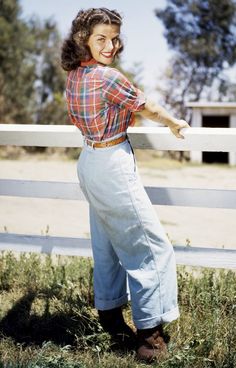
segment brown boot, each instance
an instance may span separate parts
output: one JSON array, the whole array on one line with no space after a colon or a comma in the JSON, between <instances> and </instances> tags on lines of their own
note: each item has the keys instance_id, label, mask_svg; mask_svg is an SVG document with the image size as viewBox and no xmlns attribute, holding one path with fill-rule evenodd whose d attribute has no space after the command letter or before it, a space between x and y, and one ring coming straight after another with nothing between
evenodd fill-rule
<instances>
[{"instance_id":1,"label":"brown boot","mask_svg":"<svg viewBox=\"0 0 236 368\"><path fill-rule=\"evenodd\" d=\"M98 309L99 321L105 332L109 333L113 341L119 348L126 350L133 350L136 348L137 342L136 336L132 329L125 323L123 316L121 307L113 309L102 311Z\"/></svg>"},{"instance_id":2,"label":"brown boot","mask_svg":"<svg viewBox=\"0 0 236 368\"><path fill-rule=\"evenodd\" d=\"M150 329L142 329L144 330L138 329L137 332L138 343L137 354L137 358L144 361L149 362L155 359L161 360L166 357L168 352L167 349L167 343L169 339L168 335L164 336L163 329L161 325Z\"/></svg>"}]
</instances>

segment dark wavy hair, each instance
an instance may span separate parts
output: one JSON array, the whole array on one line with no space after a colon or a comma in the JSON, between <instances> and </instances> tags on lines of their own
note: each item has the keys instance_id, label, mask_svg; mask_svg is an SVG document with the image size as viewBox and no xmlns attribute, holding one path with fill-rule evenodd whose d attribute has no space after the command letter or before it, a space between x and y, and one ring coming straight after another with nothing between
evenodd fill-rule
<instances>
[{"instance_id":1,"label":"dark wavy hair","mask_svg":"<svg viewBox=\"0 0 236 368\"><path fill-rule=\"evenodd\" d=\"M89 61L92 57L89 47L87 45L88 40L93 31L94 26L98 24L114 24L120 26L122 25L122 18L120 14L115 10L110 10L106 8L90 8L86 10L80 10L75 18L72 22L71 30L68 38L64 40L62 47L61 54L61 64L62 68L66 71L74 70L79 66L81 61ZM120 47L116 55L120 54L124 48L123 43L120 39Z\"/></svg>"}]
</instances>

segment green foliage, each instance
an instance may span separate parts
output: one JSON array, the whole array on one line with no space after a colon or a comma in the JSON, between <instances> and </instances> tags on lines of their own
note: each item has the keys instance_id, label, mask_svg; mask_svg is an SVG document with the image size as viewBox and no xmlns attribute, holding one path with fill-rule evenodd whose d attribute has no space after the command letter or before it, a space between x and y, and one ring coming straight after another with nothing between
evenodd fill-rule
<instances>
[{"instance_id":1,"label":"green foliage","mask_svg":"<svg viewBox=\"0 0 236 368\"><path fill-rule=\"evenodd\" d=\"M187 58L189 62L193 62L199 67L205 67L216 70L213 72L219 72L223 67L223 63L226 62L230 65L234 65L236 58L236 41L234 28L236 24L236 16L235 18L236 5L234 1L230 0L216 1L218 0L188 0L190 1L168 0L166 9L162 11L156 11L156 15L162 20L166 28L165 34L168 44L176 51L182 53L184 58Z\"/></svg>"},{"instance_id":2,"label":"green foliage","mask_svg":"<svg viewBox=\"0 0 236 368\"><path fill-rule=\"evenodd\" d=\"M38 124L66 124L70 121L68 119L66 105L64 96L65 86L66 74L62 69L60 65L60 60L61 38L56 23L51 20L40 21L37 19L31 19L29 24L32 33L35 37L35 49L37 70L36 75L35 102L36 100L35 113L35 122Z\"/></svg>"},{"instance_id":3,"label":"green foliage","mask_svg":"<svg viewBox=\"0 0 236 368\"><path fill-rule=\"evenodd\" d=\"M183 106L184 102L189 100L196 101L202 98L209 100L226 100L235 99L236 89L224 72L235 65L236 59L236 5L234 0L226 0L222 1L212 0L192 0L186 1L172 0L168 0L165 10L156 10L155 14L163 23L165 27L165 36L168 43L174 53L169 66L163 79L164 86L158 87L164 96L165 103L170 106L182 116L185 116L186 111Z\"/></svg>"},{"instance_id":4,"label":"green foliage","mask_svg":"<svg viewBox=\"0 0 236 368\"><path fill-rule=\"evenodd\" d=\"M146 365L136 361L134 352L124 354L120 351L114 350L108 335L103 332L97 320L96 312L93 307L92 273L94 265L90 259L76 257L46 256L31 254L14 255L13 253L2 252L0 265L1 283L0 302L1 306L0 319L0 367L25 368L51 367L72 368L104 368L109 367L126 368L145 367ZM152 367L167 368L233 368L236 364L236 272L222 270L200 269L194 269L188 270L182 267L178 269L179 299L181 315L179 320L164 327L171 337L169 345L169 355L164 362L153 363ZM130 308L126 307L125 312L126 320L130 321Z\"/></svg>"},{"instance_id":5,"label":"green foliage","mask_svg":"<svg viewBox=\"0 0 236 368\"><path fill-rule=\"evenodd\" d=\"M2 0L0 3L0 92L0 119L1 123L28 123L32 122L32 117L29 110L29 101L33 93L33 87L35 76L35 64L30 56L34 47L34 41L25 22L19 19L20 15L20 8L18 0Z\"/></svg>"},{"instance_id":6,"label":"green foliage","mask_svg":"<svg viewBox=\"0 0 236 368\"><path fill-rule=\"evenodd\" d=\"M68 120L64 96L65 82L66 75L62 70L60 66L60 57L61 39L56 24L51 20L40 21L36 18L32 18L27 22L21 18L21 9L19 0L1 0L0 3L0 111L0 119L1 123L12 123L65 124L69 122Z\"/></svg>"}]
</instances>

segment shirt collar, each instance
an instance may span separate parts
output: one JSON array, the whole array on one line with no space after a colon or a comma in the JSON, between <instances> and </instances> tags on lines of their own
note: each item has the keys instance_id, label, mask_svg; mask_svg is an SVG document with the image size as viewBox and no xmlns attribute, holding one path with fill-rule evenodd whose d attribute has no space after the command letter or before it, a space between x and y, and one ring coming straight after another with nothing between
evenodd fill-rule
<instances>
[{"instance_id":1,"label":"shirt collar","mask_svg":"<svg viewBox=\"0 0 236 368\"><path fill-rule=\"evenodd\" d=\"M88 61L81 61L81 66L83 67L86 66L84 67L89 66L96 65L99 63L93 58Z\"/></svg>"}]
</instances>

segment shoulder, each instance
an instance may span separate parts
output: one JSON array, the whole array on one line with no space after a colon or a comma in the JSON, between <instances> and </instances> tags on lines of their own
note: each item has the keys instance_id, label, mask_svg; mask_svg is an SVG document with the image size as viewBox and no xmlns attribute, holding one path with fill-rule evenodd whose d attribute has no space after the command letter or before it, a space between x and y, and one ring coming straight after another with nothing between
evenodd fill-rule
<instances>
[{"instance_id":1,"label":"shoulder","mask_svg":"<svg viewBox=\"0 0 236 368\"><path fill-rule=\"evenodd\" d=\"M112 81L117 83L122 82L124 83L126 80L128 83L128 80L118 69L106 66L104 67L103 68L103 77L105 81Z\"/></svg>"}]
</instances>

